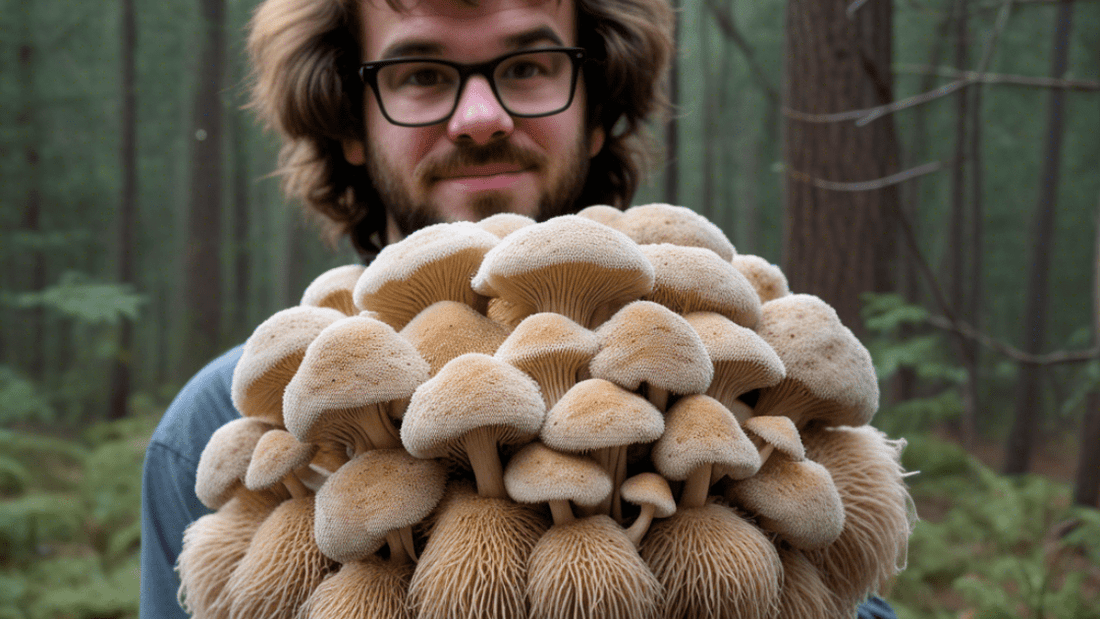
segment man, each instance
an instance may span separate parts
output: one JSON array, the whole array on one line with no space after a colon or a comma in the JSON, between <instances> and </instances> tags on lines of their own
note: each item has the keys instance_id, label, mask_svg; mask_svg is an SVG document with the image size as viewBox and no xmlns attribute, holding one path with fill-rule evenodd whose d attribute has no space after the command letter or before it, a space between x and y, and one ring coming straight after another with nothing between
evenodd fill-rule
<instances>
[{"instance_id":1,"label":"man","mask_svg":"<svg viewBox=\"0 0 1100 619\"><path fill-rule=\"evenodd\" d=\"M671 52L671 11L666 0L420 0L402 5L396 0L265 0L253 17L249 42L255 77L254 105L261 117L285 138L281 159L285 190L325 220L331 239L346 234L366 261L383 245L439 221L476 220L497 212L517 212L542 220L598 203L628 206L638 183L646 146L640 136L645 122L662 105L659 84ZM237 415L229 398L232 372L241 351L239 346L214 361L189 382L167 411L148 448L143 483L141 616L166 619L186 616L175 599L180 582L173 571L186 525L206 512L193 493L198 456L213 431Z\"/></svg>"}]
</instances>

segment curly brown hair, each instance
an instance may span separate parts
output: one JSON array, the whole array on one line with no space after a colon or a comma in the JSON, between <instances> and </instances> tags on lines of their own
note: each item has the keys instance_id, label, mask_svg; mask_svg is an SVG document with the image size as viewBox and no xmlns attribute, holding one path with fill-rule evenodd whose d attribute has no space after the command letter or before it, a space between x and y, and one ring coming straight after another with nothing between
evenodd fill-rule
<instances>
[{"instance_id":1,"label":"curly brown hair","mask_svg":"<svg viewBox=\"0 0 1100 619\"><path fill-rule=\"evenodd\" d=\"M358 5L365 0L266 0L258 6L251 21L248 48L252 61L252 105L264 123L283 136L278 173L283 176L283 190L322 218L328 241L334 242L347 233L358 251L375 251L383 245L386 220L384 205L365 170L344 160L343 141L364 139L363 89L355 73L359 63ZM576 207L606 203L623 209L629 205L647 162L651 146L644 126L647 118L665 107L664 78L672 51L672 11L667 0L575 0L578 17L578 42L596 61L585 65L589 128L602 127L607 137L603 149L590 161L589 172ZM385 0L395 10L401 10L400 0ZM460 0L475 5L478 0Z\"/></svg>"}]
</instances>

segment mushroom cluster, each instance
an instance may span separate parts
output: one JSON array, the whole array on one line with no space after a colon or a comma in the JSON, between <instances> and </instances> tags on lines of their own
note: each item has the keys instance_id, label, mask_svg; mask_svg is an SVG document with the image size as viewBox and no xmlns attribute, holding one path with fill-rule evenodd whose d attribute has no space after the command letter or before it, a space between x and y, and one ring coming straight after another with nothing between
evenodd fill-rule
<instances>
[{"instance_id":1,"label":"mushroom cluster","mask_svg":"<svg viewBox=\"0 0 1100 619\"><path fill-rule=\"evenodd\" d=\"M781 270L755 256L739 255L718 227L687 208L653 203L621 211L602 205L540 223L515 214L430 226L384 249L369 267L345 266L322 275L306 290L300 305L272 315L248 340L234 376L232 400L244 416L217 431L202 454L195 489L212 512L189 526L179 562L181 602L197 618L321 619L333 617L414 619L848 618L862 599L885 586L904 561L913 516L898 457L903 445L869 426L880 396L869 354L826 303L810 295L791 294Z\"/></svg>"}]
</instances>

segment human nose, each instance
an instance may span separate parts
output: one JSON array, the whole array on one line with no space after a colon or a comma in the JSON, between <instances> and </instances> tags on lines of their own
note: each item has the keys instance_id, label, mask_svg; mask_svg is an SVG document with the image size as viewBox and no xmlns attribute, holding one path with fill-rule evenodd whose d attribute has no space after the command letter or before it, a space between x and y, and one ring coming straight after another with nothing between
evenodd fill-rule
<instances>
[{"instance_id":1,"label":"human nose","mask_svg":"<svg viewBox=\"0 0 1100 619\"><path fill-rule=\"evenodd\" d=\"M495 95L487 79L479 75L475 75L468 80L461 95L457 106L448 123L448 134L452 141L470 140L479 145L483 145L511 134L514 127L513 119L503 107Z\"/></svg>"}]
</instances>

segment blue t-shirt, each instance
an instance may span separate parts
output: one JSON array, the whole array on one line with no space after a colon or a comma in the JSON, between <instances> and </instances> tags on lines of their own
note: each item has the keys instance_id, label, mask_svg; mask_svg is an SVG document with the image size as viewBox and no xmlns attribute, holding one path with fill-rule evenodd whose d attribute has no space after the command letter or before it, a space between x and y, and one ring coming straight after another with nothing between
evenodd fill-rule
<instances>
[{"instance_id":1,"label":"blue t-shirt","mask_svg":"<svg viewBox=\"0 0 1100 619\"><path fill-rule=\"evenodd\" d=\"M233 372L244 347L239 345L217 358L192 378L172 402L152 436L144 461L142 501L141 575L140 618L145 619L184 619L188 616L178 603L177 594L180 583L175 567L181 549L184 530L190 523L209 512L195 495L195 479L199 456L215 429L240 416L231 401L231 385ZM858 619L897 619L892 610L882 599L872 597L858 608Z\"/></svg>"}]
</instances>

